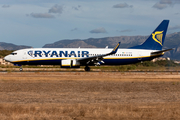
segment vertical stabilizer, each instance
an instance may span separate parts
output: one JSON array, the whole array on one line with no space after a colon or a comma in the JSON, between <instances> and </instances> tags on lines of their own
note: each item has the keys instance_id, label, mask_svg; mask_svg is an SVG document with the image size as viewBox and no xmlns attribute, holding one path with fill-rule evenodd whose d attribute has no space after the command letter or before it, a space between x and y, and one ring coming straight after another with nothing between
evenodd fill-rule
<instances>
[{"instance_id":1,"label":"vertical stabilizer","mask_svg":"<svg viewBox=\"0 0 180 120\"><path fill-rule=\"evenodd\" d=\"M168 26L169 22L169 20L163 20L160 24L151 34L145 42L141 45L135 46L130 48L133 49L143 49L158 50L162 50L162 49L164 42Z\"/></svg>"}]
</instances>

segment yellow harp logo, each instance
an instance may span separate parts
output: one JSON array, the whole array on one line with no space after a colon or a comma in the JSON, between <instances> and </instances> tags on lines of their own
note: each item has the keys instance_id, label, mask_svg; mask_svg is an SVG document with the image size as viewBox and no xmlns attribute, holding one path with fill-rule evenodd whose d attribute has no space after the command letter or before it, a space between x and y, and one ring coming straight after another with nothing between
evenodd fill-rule
<instances>
[{"instance_id":1,"label":"yellow harp logo","mask_svg":"<svg viewBox=\"0 0 180 120\"><path fill-rule=\"evenodd\" d=\"M157 31L154 33L152 33L152 36L153 40L160 44L162 47L162 43L163 31Z\"/></svg>"}]
</instances>

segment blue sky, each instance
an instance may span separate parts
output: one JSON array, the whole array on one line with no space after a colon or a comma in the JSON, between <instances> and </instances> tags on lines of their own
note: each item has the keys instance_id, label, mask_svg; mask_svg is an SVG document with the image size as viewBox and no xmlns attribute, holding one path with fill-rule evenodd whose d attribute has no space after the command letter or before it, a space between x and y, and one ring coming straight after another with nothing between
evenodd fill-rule
<instances>
[{"instance_id":1,"label":"blue sky","mask_svg":"<svg viewBox=\"0 0 180 120\"><path fill-rule=\"evenodd\" d=\"M168 33L179 32L180 30L180 0L65 0L0 0L0 42L12 43L18 45L28 45L34 47L42 47L44 44L56 42L56 41L66 39L76 39L99 38L106 37L123 36L146 35L150 35L151 33L163 19L169 19L170 21Z\"/></svg>"}]
</instances>

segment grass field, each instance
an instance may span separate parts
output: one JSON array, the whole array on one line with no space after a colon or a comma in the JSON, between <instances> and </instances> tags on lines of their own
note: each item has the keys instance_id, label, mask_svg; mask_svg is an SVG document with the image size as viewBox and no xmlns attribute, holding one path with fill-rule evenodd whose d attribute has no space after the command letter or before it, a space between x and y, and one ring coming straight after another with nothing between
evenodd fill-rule
<instances>
[{"instance_id":1,"label":"grass field","mask_svg":"<svg viewBox=\"0 0 180 120\"><path fill-rule=\"evenodd\" d=\"M176 64L171 61L170 63L167 61L158 61L158 63L155 63L150 61L146 61L146 62L134 64L126 65L118 65L110 66L106 65L98 66L90 66L91 70L91 71L98 72L118 72L137 71L179 71L180 69L180 65ZM74 71L79 71L83 72L85 66L80 66L82 67L75 69L76 68L69 69L71 68L66 69L64 68L60 68L60 65L45 65L39 66L41 65L34 66L24 65L22 66L23 70L24 71L43 72L43 71L45 72L49 71L50 72L54 71L55 72L59 72L66 71L64 72L70 71L70 72ZM8 65L0 65L0 71L14 72L19 71L20 66Z\"/></svg>"},{"instance_id":2,"label":"grass field","mask_svg":"<svg viewBox=\"0 0 180 120\"><path fill-rule=\"evenodd\" d=\"M135 120L144 119L173 119L180 119L180 74L177 72L0 72L0 119L3 120L94 120L113 120L122 119L126 120L131 119Z\"/></svg>"}]
</instances>

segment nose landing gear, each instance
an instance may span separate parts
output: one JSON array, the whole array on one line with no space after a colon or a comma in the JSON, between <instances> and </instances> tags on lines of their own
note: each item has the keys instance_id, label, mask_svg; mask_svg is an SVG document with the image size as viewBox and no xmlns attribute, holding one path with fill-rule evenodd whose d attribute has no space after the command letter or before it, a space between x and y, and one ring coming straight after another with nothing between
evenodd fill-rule
<instances>
[{"instance_id":1,"label":"nose landing gear","mask_svg":"<svg viewBox=\"0 0 180 120\"><path fill-rule=\"evenodd\" d=\"M24 71L23 70L22 65L19 69L20 72Z\"/></svg>"}]
</instances>

